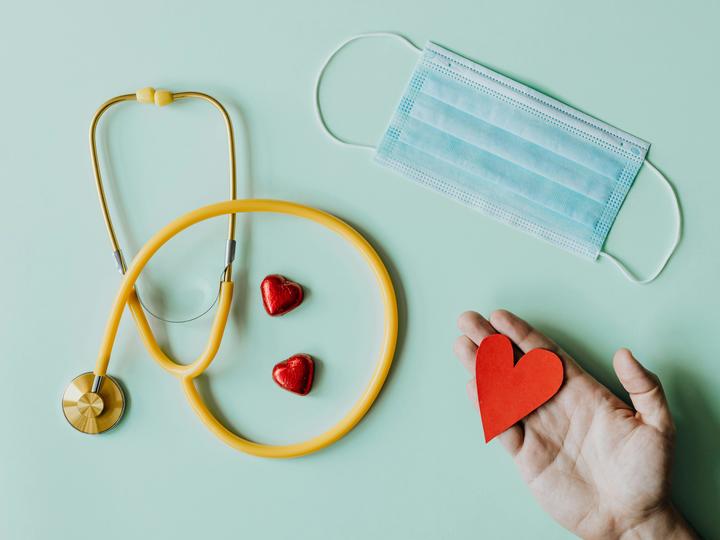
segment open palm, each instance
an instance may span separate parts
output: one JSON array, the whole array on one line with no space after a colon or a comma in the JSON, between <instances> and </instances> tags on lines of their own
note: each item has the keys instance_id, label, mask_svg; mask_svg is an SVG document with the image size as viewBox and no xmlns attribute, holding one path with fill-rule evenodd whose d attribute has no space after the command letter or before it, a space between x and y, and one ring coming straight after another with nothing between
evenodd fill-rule
<instances>
[{"instance_id":1,"label":"open palm","mask_svg":"<svg viewBox=\"0 0 720 540\"><path fill-rule=\"evenodd\" d=\"M524 479L543 508L561 525L584 538L652 537L657 534L693 537L686 525L670 504L669 483L674 433L674 427L662 388L657 377L641 366L628 350L622 349L615 354L614 367L620 381L629 394L634 408L626 404L581 368L569 355L523 320L506 311L496 311L487 320L476 312L465 312L457 322L463 334L455 343L455 353L473 375L477 345L488 335L498 332L508 336L523 353L536 348L548 349L558 354L563 362L565 379L561 389L551 400L497 438L513 457ZM477 405L475 381L468 382L468 392Z\"/></svg>"}]
</instances>

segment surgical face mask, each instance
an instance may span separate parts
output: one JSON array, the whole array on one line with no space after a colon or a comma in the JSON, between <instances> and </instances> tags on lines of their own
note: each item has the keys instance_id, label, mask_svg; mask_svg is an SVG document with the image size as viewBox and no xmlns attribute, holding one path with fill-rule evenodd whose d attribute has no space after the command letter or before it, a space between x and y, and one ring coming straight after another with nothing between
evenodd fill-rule
<instances>
[{"instance_id":1,"label":"surgical face mask","mask_svg":"<svg viewBox=\"0 0 720 540\"><path fill-rule=\"evenodd\" d=\"M316 113L325 131L338 143L376 150L375 161L417 182L503 222L588 259L607 258L632 282L649 283L660 274L674 252L680 239L681 216L677 196L667 179L646 159L649 143L589 116L556 100L432 43L421 50L403 36L389 33L370 33L349 38L332 52L318 75L315 91ZM326 67L340 49L358 38L390 35L420 53L419 60L378 148L344 139L334 134L323 117L319 97L319 87ZM674 199L677 225L672 248L651 275L645 278L637 278L616 258L603 250L603 246L622 204L640 169L644 164L661 179Z\"/></svg>"}]
</instances>

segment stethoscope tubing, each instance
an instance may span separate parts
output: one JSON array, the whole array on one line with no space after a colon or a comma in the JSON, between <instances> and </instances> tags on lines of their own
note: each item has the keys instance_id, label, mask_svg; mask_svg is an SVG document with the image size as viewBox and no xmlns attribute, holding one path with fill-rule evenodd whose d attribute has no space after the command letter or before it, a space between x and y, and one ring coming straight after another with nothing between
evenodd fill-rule
<instances>
[{"instance_id":1,"label":"stethoscope tubing","mask_svg":"<svg viewBox=\"0 0 720 540\"><path fill-rule=\"evenodd\" d=\"M171 222L156 233L140 250L127 269L112 306L97 358L94 374L99 380L106 374L113 346L125 306L129 305L146 346L156 361L165 369L179 378L189 403L202 422L219 438L232 447L256 456L274 458L296 457L316 451L333 443L349 432L364 416L378 395L390 370L396 346L398 331L398 313L396 296L390 275L378 254L365 238L348 224L327 212L293 202L267 199L245 199L224 201L193 210ZM371 269L381 293L384 315L384 328L378 361L367 386L357 401L337 424L325 432L306 441L285 445L267 445L247 440L227 429L210 411L195 386L194 379L205 371L216 355L227 321L232 296L233 282L227 281L222 282L219 305L205 352L193 364L183 365L175 363L165 355L155 341L134 290L136 280L155 253L174 236L196 223L222 215L259 212L280 213L311 220L337 233L359 251Z\"/></svg>"}]
</instances>

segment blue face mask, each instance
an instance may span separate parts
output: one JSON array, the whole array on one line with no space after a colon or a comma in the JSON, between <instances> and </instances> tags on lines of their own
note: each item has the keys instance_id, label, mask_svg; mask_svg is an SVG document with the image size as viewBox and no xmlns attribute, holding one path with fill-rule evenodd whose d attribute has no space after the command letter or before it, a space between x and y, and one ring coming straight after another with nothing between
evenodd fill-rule
<instances>
[{"instance_id":1,"label":"blue face mask","mask_svg":"<svg viewBox=\"0 0 720 540\"><path fill-rule=\"evenodd\" d=\"M677 246L680 236L680 210L674 191L665 177L646 159L649 143L591 117L558 101L432 43L421 50L400 35L385 33L372 33L353 37L342 44L329 56L317 79L315 101L318 117L329 135L340 143L367 148L375 148L338 138L325 123L319 103L319 86L325 68L339 50L357 38L375 36L392 36L421 53L418 63L376 152L376 161L417 182L501 221L588 259L609 258L631 281L648 283L660 274ZM673 247L654 273L645 279L636 278L619 260L601 250L627 193L644 163L662 179L674 198L678 224Z\"/></svg>"}]
</instances>

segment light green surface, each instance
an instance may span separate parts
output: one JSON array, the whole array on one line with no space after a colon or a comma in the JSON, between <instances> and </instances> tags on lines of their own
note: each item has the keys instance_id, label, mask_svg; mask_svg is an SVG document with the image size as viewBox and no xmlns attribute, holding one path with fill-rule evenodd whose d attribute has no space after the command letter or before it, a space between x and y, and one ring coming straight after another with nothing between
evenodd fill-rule
<instances>
[{"instance_id":1,"label":"light green surface","mask_svg":"<svg viewBox=\"0 0 720 540\"><path fill-rule=\"evenodd\" d=\"M615 348L628 346L664 379L679 430L674 498L707 538L720 538L720 388L717 303L719 255L717 102L720 7L714 2L619 2L347 1L318 2L127 2L118 3L18 2L4 6L1 19L0 236L2 302L0 312L0 424L0 537L6 539L140 538L387 539L562 538L568 535L541 513L498 444L483 445L480 422L465 396L466 374L450 354L457 314L466 309L512 308L555 337L593 373L617 389L609 361ZM227 103L238 130L242 194L295 200L333 212L368 234L391 268L400 297L402 328L399 354L385 390L367 418L345 440L318 454L290 461L265 461L234 452L210 435L190 411L175 380L149 360L126 316L110 368L130 392L129 410L121 426L102 437L83 437L66 425L59 407L63 387L79 372L90 370L118 281L92 184L85 132L95 107L106 98L147 85L207 91ZM677 185L686 219L684 241L664 275L652 286L631 286L608 263L589 263L483 217L374 165L368 152L338 147L323 136L311 110L313 79L326 54L342 39L358 31L399 30L421 44L429 38L652 142L650 157ZM313 225L262 216L243 229L236 301L230 330L204 388L225 418L241 432L267 442L297 440L329 427L349 406L365 384L379 343L378 298L366 269L344 243ZM225 150L221 123L207 106L186 104L161 110L127 105L109 115L101 130L116 216L129 254L162 224L197 205L225 198ZM389 40L356 43L331 66L323 93L330 121L343 135L377 141L414 63L412 53ZM222 260L224 222L217 220L173 242L153 263L144 281L150 302L180 316L211 300ZM650 173L641 172L607 244L640 271L650 270L670 240L672 210L664 190ZM305 306L283 319L269 319L261 310L257 290L260 278L271 271L289 274L311 290ZM316 390L306 400L283 394L269 379L273 363L299 350L316 355L322 364ZM207 319L167 332L172 351L187 361L200 350L210 325Z\"/></svg>"}]
</instances>

